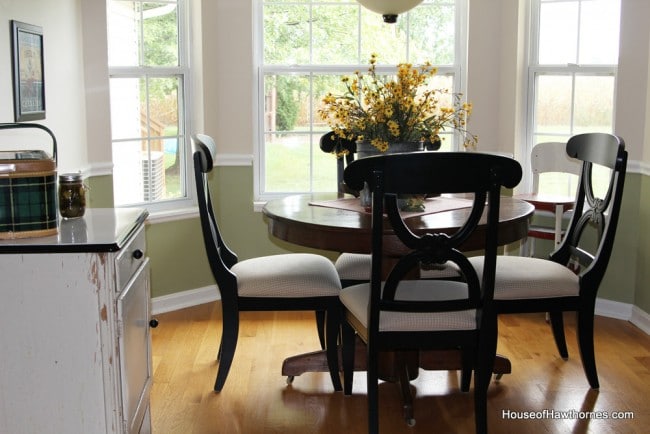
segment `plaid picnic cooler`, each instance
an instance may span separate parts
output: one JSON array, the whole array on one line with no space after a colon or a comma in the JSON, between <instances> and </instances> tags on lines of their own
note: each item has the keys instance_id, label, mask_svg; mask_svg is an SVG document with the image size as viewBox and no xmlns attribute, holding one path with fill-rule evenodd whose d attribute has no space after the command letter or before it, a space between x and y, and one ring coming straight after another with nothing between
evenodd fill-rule
<instances>
[{"instance_id":1,"label":"plaid picnic cooler","mask_svg":"<svg viewBox=\"0 0 650 434\"><path fill-rule=\"evenodd\" d=\"M0 124L0 129L36 128L46 131L51 137L53 141L53 153L52 158L43 150L20 150L0 151L0 239L13 239L56 235L58 231L58 218L56 184L56 139L50 130L39 124Z\"/></svg>"}]
</instances>

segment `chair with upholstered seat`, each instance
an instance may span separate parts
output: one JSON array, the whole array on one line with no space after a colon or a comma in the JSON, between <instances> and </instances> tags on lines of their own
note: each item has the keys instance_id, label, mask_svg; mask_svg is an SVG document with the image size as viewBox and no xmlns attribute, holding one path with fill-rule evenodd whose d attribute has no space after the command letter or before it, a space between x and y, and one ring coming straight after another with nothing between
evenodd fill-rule
<instances>
[{"instance_id":1,"label":"chair with upholstered seat","mask_svg":"<svg viewBox=\"0 0 650 434\"><path fill-rule=\"evenodd\" d=\"M340 322L340 305L338 296L341 288L339 277L332 262L323 256L314 254L284 254L258 257L240 261L225 243L220 233L213 209L208 177L213 168L216 149L213 139L206 135L198 134L192 137L194 150L193 159L201 225L205 247L211 270L221 295L223 329L219 353L219 366L214 388L217 392L222 390L232 363L238 338L240 311L305 311L324 312L326 320L324 340L331 379L335 390L341 390L338 363L338 341Z\"/></svg>"},{"instance_id":2,"label":"chair with upholstered seat","mask_svg":"<svg viewBox=\"0 0 650 434\"><path fill-rule=\"evenodd\" d=\"M496 353L496 317L490 307L493 289L493 275L496 259L501 186L513 188L521 178L521 166L515 160L499 156L475 153L430 153L424 152L375 156L354 161L345 169L345 182L354 189L367 183L372 193L372 253L370 282L344 287L340 297L344 308L343 345L344 393L351 394L356 335L367 344L367 385L369 433L378 433L378 360L380 352L397 351L397 361L402 351L441 349L460 349L464 373L475 371L474 389L475 411L477 432L487 432L487 391ZM473 193L474 201L466 221L453 235L442 233L412 233L398 209L397 198L398 193L425 193L435 189L443 193ZM460 248L469 237L478 237L485 246L483 279L479 281L474 268ZM463 279L422 279L418 277L421 263L455 264ZM401 390L408 390L408 380L413 373L405 363L399 366ZM391 236L389 256L384 250L384 237L389 225L398 240ZM484 229L477 230L482 215L487 215ZM407 422L412 418L411 409L407 409Z\"/></svg>"},{"instance_id":3,"label":"chair with upholstered seat","mask_svg":"<svg viewBox=\"0 0 650 434\"><path fill-rule=\"evenodd\" d=\"M596 390L599 386L594 351L593 333L596 296L611 255L621 206L627 161L627 153L622 139L614 135L601 133L590 133L572 136L565 147L568 155L581 161L582 168L571 220L561 243L548 259L516 256L499 256L497 261L494 305L498 314L516 313L549 312L553 333L560 354L564 359L568 357L563 324L563 312L571 311L577 313L577 336L583 367L590 386ZM597 165L609 170L610 175L606 192L596 193L592 180ZM478 257L472 260L480 275L482 260Z\"/></svg>"},{"instance_id":4,"label":"chair with upholstered seat","mask_svg":"<svg viewBox=\"0 0 650 434\"><path fill-rule=\"evenodd\" d=\"M555 248L559 245L563 235L563 220L566 214L571 211L575 197L575 188L570 188L574 177L577 181L581 168L580 162L566 155L566 143L560 142L543 142L534 146L531 155L532 187L531 193L515 195L515 197L528 201L535 207L535 215L538 221L544 218L552 218L554 224L548 225L536 222L529 229L527 238L522 245L522 254L526 256L535 256L535 239L553 240ZM540 183L542 175L551 173L568 175L566 190L550 194L541 191Z\"/></svg>"}]
</instances>

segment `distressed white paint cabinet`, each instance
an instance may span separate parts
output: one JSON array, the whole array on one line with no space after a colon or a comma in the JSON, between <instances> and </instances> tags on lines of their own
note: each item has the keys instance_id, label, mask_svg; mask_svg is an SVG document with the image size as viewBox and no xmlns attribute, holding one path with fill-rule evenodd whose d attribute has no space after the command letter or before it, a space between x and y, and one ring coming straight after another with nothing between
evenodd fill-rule
<instances>
[{"instance_id":1,"label":"distressed white paint cabinet","mask_svg":"<svg viewBox=\"0 0 650 434\"><path fill-rule=\"evenodd\" d=\"M46 434L150 433L149 394L151 383L149 270L143 226L148 213L140 209L88 209L82 219L61 221L58 236L0 241L0 275L2 280L0 303L0 433L23 434Z\"/></svg>"}]
</instances>

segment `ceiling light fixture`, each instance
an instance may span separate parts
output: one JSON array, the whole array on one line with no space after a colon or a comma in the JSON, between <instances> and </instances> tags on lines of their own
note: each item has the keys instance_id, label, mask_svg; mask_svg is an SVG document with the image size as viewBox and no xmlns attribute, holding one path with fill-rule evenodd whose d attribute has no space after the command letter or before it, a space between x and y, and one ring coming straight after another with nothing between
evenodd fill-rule
<instances>
[{"instance_id":1,"label":"ceiling light fixture","mask_svg":"<svg viewBox=\"0 0 650 434\"><path fill-rule=\"evenodd\" d=\"M384 22L389 23L396 23L398 15L407 11L418 5L423 0L358 0L359 3L368 9L382 15Z\"/></svg>"}]
</instances>

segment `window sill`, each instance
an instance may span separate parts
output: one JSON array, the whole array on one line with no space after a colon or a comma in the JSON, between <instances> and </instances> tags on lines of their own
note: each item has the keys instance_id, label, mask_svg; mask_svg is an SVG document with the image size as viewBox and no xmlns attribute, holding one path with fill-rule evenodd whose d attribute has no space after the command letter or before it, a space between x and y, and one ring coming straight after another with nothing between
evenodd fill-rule
<instances>
[{"instance_id":1,"label":"window sill","mask_svg":"<svg viewBox=\"0 0 650 434\"><path fill-rule=\"evenodd\" d=\"M197 207L190 207L186 208L183 208L171 210L158 211L150 212L147 222L151 224L163 223L182 220L199 217L199 212Z\"/></svg>"}]
</instances>

